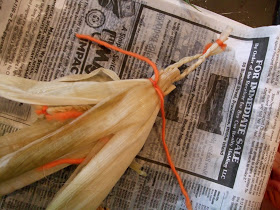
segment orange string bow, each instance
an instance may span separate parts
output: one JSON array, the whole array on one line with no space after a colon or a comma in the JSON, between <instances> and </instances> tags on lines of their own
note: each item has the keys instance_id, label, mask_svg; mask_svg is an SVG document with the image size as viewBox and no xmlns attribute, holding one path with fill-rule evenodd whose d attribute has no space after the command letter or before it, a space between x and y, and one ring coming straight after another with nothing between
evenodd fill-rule
<instances>
[{"instance_id":1,"label":"orange string bow","mask_svg":"<svg viewBox=\"0 0 280 210\"><path fill-rule=\"evenodd\" d=\"M77 34L76 35L78 38L87 40L91 41L108 48L122 53L136 58L140 60L144 61L150 65L153 69L155 77L154 80L152 78L148 79L150 80L158 95L160 100L161 105L160 107L162 118L162 141L163 145L169 165L177 180L181 190L186 200L185 204L188 209L192 209L192 207L190 199L187 192L184 187L183 183L179 175L171 158L168 147L165 140L165 135L166 121L164 107L164 95L162 91L158 85L159 76L159 72L156 66L156 64L149 59L136 53L135 53L121 49L115 46L111 45L106 42L99 40L87 35ZM39 170L41 170L51 168L57 165L64 164L78 164L80 163L85 159L83 158L79 159L63 159L51 162L39 168ZM216 41L223 50L226 48L226 45L219 39ZM42 110L38 110L37 114L47 114L46 110L46 106L43 106ZM212 43L209 43L205 48L203 54L211 47Z\"/></svg>"}]
</instances>

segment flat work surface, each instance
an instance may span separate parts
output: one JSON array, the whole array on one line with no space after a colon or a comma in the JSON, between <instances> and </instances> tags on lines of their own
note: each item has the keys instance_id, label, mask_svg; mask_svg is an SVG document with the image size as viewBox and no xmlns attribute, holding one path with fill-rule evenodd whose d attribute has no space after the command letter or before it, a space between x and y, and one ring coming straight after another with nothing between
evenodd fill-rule
<instances>
[{"instance_id":1,"label":"flat work surface","mask_svg":"<svg viewBox=\"0 0 280 210\"><path fill-rule=\"evenodd\" d=\"M256 27L272 25L275 15L277 0L191 0L190 2L194 4L214 12L252 27Z\"/></svg>"}]
</instances>

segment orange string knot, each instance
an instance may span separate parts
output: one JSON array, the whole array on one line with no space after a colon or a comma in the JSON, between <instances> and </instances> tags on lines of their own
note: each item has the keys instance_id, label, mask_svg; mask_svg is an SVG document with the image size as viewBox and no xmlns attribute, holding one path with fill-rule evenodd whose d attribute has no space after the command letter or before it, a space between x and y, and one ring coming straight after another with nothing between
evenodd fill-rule
<instances>
[{"instance_id":1,"label":"orange string knot","mask_svg":"<svg viewBox=\"0 0 280 210\"><path fill-rule=\"evenodd\" d=\"M223 50L225 50L227 46L227 45L223 43L225 42L223 42L219 39L217 39L216 42L221 48ZM212 46L213 43L208 43L205 47L203 53L204 55L206 53L208 49Z\"/></svg>"}]
</instances>

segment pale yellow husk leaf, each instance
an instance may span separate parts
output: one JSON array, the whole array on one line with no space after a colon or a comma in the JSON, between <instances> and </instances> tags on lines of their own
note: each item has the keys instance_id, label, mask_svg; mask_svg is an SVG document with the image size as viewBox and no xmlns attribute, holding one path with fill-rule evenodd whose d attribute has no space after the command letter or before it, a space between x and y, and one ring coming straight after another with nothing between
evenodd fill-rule
<instances>
[{"instance_id":1,"label":"pale yellow husk leaf","mask_svg":"<svg viewBox=\"0 0 280 210\"><path fill-rule=\"evenodd\" d=\"M51 168L39 170L40 169L34 169L24 173L16 177L3 182L0 182L0 196L6 195L33 183L43 178L60 170L70 165L68 164L62 164ZM94 148L98 147L99 150L96 150L96 154L100 149L100 144L105 145L105 142L99 141L101 142L95 142L91 145L86 147L77 149L66 155L61 158L85 158L92 148Z\"/></svg>"},{"instance_id":2,"label":"pale yellow husk leaf","mask_svg":"<svg viewBox=\"0 0 280 210\"><path fill-rule=\"evenodd\" d=\"M136 80L129 80L101 82L91 81L91 74L87 75L82 75L70 76L62 79L46 82L35 81L17 77L13 77L5 75L1 75L0 80L0 96L13 100L24 103L40 105L58 106L67 105L79 105L96 104L103 100L103 99L132 88L132 87L144 85L148 82L142 79ZM91 73L95 75L95 72ZM111 70L106 70L107 72Z\"/></svg>"},{"instance_id":3,"label":"pale yellow husk leaf","mask_svg":"<svg viewBox=\"0 0 280 210\"><path fill-rule=\"evenodd\" d=\"M117 132L107 145L92 159L74 179L71 183L58 193L47 209L96 209L111 190L116 183L132 161L137 153L138 153L144 144L149 133L153 125L158 112L158 108L153 112L148 120L141 125L134 125L122 130L122 131Z\"/></svg>"}]
</instances>

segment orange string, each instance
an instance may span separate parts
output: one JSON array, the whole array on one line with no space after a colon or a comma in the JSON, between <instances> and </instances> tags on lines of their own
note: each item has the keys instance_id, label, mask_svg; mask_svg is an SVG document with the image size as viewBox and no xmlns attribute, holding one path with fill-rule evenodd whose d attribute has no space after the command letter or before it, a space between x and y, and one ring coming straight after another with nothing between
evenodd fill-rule
<instances>
[{"instance_id":1,"label":"orange string","mask_svg":"<svg viewBox=\"0 0 280 210\"><path fill-rule=\"evenodd\" d=\"M149 59L136 53L135 53L128 51L124 50L113 45L111 45L106 42L96 39L93 37L87 35L77 34L76 33L76 37L80 39L83 39L91 41L110 49L117 51L130 56L134 57L138 59L146 62L153 68L155 75L155 81L158 82L159 78L159 72L156 66L156 64Z\"/></svg>"},{"instance_id":2,"label":"orange string","mask_svg":"<svg viewBox=\"0 0 280 210\"><path fill-rule=\"evenodd\" d=\"M217 39L216 42L222 49L223 50L225 50L227 46L227 45L223 43L224 42L219 39Z\"/></svg>"},{"instance_id":3,"label":"orange string","mask_svg":"<svg viewBox=\"0 0 280 210\"><path fill-rule=\"evenodd\" d=\"M41 115L41 114L45 115L49 114L47 112L48 106L42 106L42 108L40 109L35 111L37 115Z\"/></svg>"},{"instance_id":4,"label":"orange string","mask_svg":"<svg viewBox=\"0 0 280 210\"><path fill-rule=\"evenodd\" d=\"M221 48L223 50L225 50L227 46L227 45L223 43L220 39L217 39L216 42ZM208 43L205 47L203 53L204 55L206 53L208 49L212 46L213 43Z\"/></svg>"},{"instance_id":5,"label":"orange string","mask_svg":"<svg viewBox=\"0 0 280 210\"><path fill-rule=\"evenodd\" d=\"M53 120L62 121L62 122L68 119L71 119L76 118L83 114L83 112L75 111L76 110L72 110L70 111L55 113L51 115L46 115L46 119L49 120Z\"/></svg>"},{"instance_id":6,"label":"orange string","mask_svg":"<svg viewBox=\"0 0 280 210\"><path fill-rule=\"evenodd\" d=\"M115 46L109 44L105 42L86 35L77 34L76 36L81 39L83 39L98 43L98 44L114 50L133 57L146 62L153 68L155 77L154 80L150 78L149 80L150 80L156 91L159 97L160 101L160 107L162 118L162 141L163 145L169 165L177 180L183 195L184 195L186 200L185 204L188 209L192 209L192 207L190 199L187 192L184 187L183 183L179 175L171 158L168 147L165 140L165 135L166 121L164 107L164 95L162 91L158 85L159 76L159 72L156 66L156 64L149 59L145 57L135 53L121 49ZM72 162L70 161L76 159L62 159L47 164L41 167L46 168L50 168L60 164L68 163ZM78 163L74 161L76 165ZM82 159L80 159L81 161L82 163Z\"/></svg>"},{"instance_id":7,"label":"orange string","mask_svg":"<svg viewBox=\"0 0 280 210\"><path fill-rule=\"evenodd\" d=\"M182 194L185 196L186 202L185 201L186 206L188 209L192 209L192 207L190 199L187 192L184 187L183 183L179 175L171 158L168 147L165 140L165 134L166 122L164 106L164 96L162 91L159 87L156 82L151 79L149 79L152 83L160 99L161 104L161 108L162 124L162 141L164 149L166 154L167 160L171 168L171 169L175 176L177 180L181 190Z\"/></svg>"},{"instance_id":8,"label":"orange string","mask_svg":"<svg viewBox=\"0 0 280 210\"><path fill-rule=\"evenodd\" d=\"M83 162L84 158L79 158L81 159L62 159L51 162L44 165L38 168L39 171L52 168L58 165L65 164L79 164Z\"/></svg>"},{"instance_id":9,"label":"orange string","mask_svg":"<svg viewBox=\"0 0 280 210\"><path fill-rule=\"evenodd\" d=\"M84 113L79 111L73 110L64 112L60 112L52 114L52 115L47 113L48 106L42 106L42 108L38 110L35 111L37 115L45 115L46 119L49 120L53 120L62 121L62 122L68 119L71 119L76 118L83 114Z\"/></svg>"},{"instance_id":10,"label":"orange string","mask_svg":"<svg viewBox=\"0 0 280 210\"><path fill-rule=\"evenodd\" d=\"M213 43L208 43L205 47L203 53L204 55L210 47L211 47Z\"/></svg>"}]
</instances>

